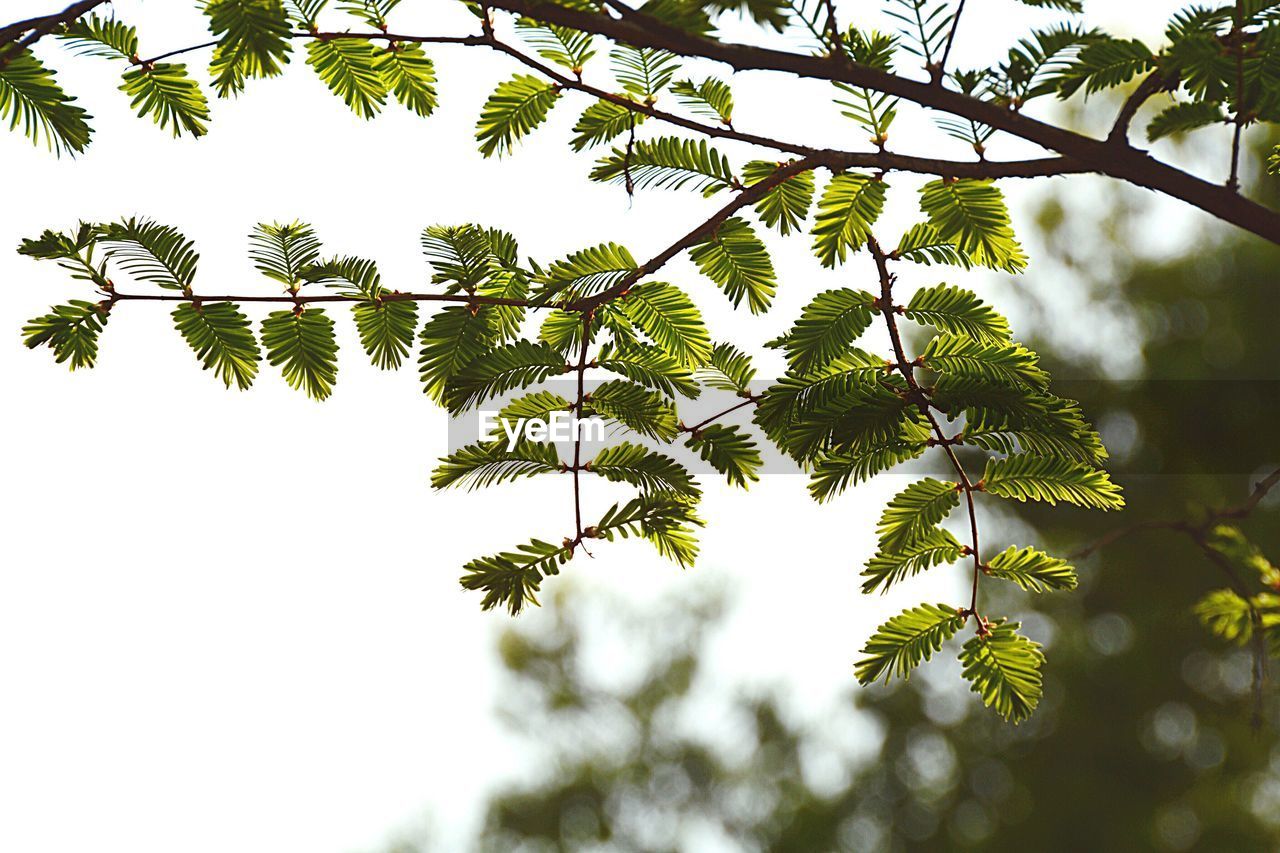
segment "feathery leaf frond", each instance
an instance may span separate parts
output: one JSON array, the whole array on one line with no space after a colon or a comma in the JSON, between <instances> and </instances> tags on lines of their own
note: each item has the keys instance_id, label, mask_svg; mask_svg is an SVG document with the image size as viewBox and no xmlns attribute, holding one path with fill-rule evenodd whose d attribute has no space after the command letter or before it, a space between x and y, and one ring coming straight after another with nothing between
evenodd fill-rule
<instances>
[{"instance_id":1,"label":"feathery leaf frond","mask_svg":"<svg viewBox=\"0 0 1280 853\"><path fill-rule=\"evenodd\" d=\"M862 685L870 684L883 677L886 683L894 677L906 678L920 664L930 659L964 624L967 618L946 605L923 604L905 611L882 624L868 641L862 651L865 657L856 664L855 675Z\"/></svg>"},{"instance_id":2,"label":"feathery leaf frond","mask_svg":"<svg viewBox=\"0 0 1280 853\"><path fill-rule=\"evenodd\" d=\"M175 326L194 351L205 369L212 370L228 389L234 382L241 391L249 388L257 374L261 354L249 320L234 303L227 302L181 304L172 313Z\"/></svg>"},{"instance_id":3,"label":"feathery leaf frond","mask_svg":"<svg viewBox=\"0 0 1280 853\"><path fill-rule=\"evenodd\" d=\"M1038 704L1042 694L1041 669L1045 660L1040 645L1018 634L1019 623L1002 622L992 626L988 634L973 637L965 643L959 657L963 667L963 677L971 683L971 689L980 695L985 705L992 708L1004 718L1017 724L1028 718Z\"/></svg>"}]
</instances>

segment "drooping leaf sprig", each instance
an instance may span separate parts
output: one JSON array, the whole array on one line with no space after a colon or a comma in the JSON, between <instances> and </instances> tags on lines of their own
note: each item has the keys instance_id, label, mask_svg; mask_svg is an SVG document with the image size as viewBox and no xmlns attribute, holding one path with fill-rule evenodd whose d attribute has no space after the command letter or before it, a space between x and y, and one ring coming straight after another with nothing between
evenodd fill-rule
<instances>
[{"instance_id":1,"label":"drooping leaf sprig","mask_svg":"<svg viewBox=\"0 0 1280 853\"><path fill-rule=\"evenodd\" d=\"M267 363L293 388L319 401L336 392L342 305L350 308L359 344L375 367L394 371L415 359L424 394L455 415L500 404L499 429L443 458L432 478L434 488L482 488L536 477L564 477L573 509L564 529L467 563L461 585L514 614L535 603L543 583L590 546L616 538L640 537L682 566L694 562L702 482L674 455L677 442L734 486L757 481L763 458L754 430L727 418L749 410L756 429L807 473L818 502L930 452L953 473L920 479L895 496L879 521L879 547L862 572L863 591L875 593L956 562L972 577L970 599L958 605L922 604L889 621L869 640L855 671L862 682L904 675L955 641L964 676L983 701L1009 720L1024 720L1040 700L1043 653L1015 622L982 608L981 584L1006 582L1032 593L1071 589L1076 577L1069 562L1022 543L993 547L980 535L979 508L990 500L1032 501L1105 510L1121 507L1120 493L1102 467L1107 453L1077 403L1057 396L1036 354L1016 341L1008 321L970 290L938 282L937 266L1021 273L1028 264L996 180L1093 171L1148 187L1280 243L1280 215L1236 193L1241 135L1254 124L1278 121L1280 23L1268 3L1192 8L1174 17L1159 45L1111 36L1080 23L1078 2L1023 0L1068 17L1037 28L977 69L949 67L964 5L937 0L893 0L882 19L842 26L833 4L819 0L663 0L621 17L593 3L500 0L468 5L476 29L458 33L398 34L395 0L215 0L200 4L213 39L144 58L134 26L95 11L0 30L0 116L35 142L75 155L89 145L91 121L31 47L46 35L89 61L115 63L131 108L175 136L198 138L213 126L202 84L179 58L207 49L209 84L220 99L239 96L298 62L358 118L373 119L395 103L425 118L439 105L433 45L488 49L515 66L480 107L474 141L483 157L509 156L576 100L570 148L594 159L585 176L627 191L694 191L721 207L653 257L638 260L621 241L596 242L545 263L522 255L513 234L474 224L432 225L421 235L434 286L427 292L398 291L368 258L327 255L314 230L303 222L260 224L249 240L265 292L211 297L197 288L199 254L179 228L138 218L46 232L19 250L56 263L92 290L29 322L24 339L76 370L97 364L100 338L113 311L134 299L174 302L174 325L202 366L229 388L249 388ZM749 355L706 327L689 284L654 277L682 253L733 306L766 315L781 287L767 241L803 233L822 268L869 260L861 278L816 293L776 341L788 368L774 383L759 383ZM681 67L686 56L722 61L735 69L792 72L834 85L831 107L865 143L848 151L753 131L730 78L691 76ZM1219 123L1234 131L1226 182L1214 186L1132 148L1128 128L1140 110L1157 98L1171 99L1146 125L1151 140ZM1129 87L1106 141L1046 123L1029 114L1042 99L1086 96ZM938 124L976 160L900 154L887 147L896 116L915 105L948 114ZM1270 593L1233 587L1200 607L1207 626L1229 641L1264 636ZM564 455L549 439L506 440L506 429L559 414L602 419L624 439L592 454L578 437ZM877 238L892 174L927 175L919 196L921 218L894 242ZM727 11L742 11L770 36L800 31L811 51L738 46L715 36L716 22ZM708 386L737 395L727 409L688 426L680 408ZM1030 141L1056 156L1009 162L987 158L1004 134ZM592 508L592 481L630 486L633 495L609 507ZM1224 560L1250 560L1227 533L1204 533ZM877 355L863 339L873 327L888 334L892 351ZM746 163L721 153L719 139L754 147ZM914 270L919 286L904 294L898 270Z\"/></svg>"}]
</instances>

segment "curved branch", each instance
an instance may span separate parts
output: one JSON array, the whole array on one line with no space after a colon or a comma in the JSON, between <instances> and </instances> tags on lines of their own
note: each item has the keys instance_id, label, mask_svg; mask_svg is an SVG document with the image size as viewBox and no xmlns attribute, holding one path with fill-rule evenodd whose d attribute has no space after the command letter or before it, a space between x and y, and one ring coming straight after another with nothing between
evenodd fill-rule
<instances>
[{"instance_id":1,"label":"curved branch","mask_svg":"<svg viewBox=\"0 0 1280 853\"><path fill-rule=\"evenodd\" d=\"M733 42L722 42L693 35L636 12L620 19L535 0L492 0L490 6L592 33L637 46L663 49L680 55L706 58L724 63L738 71L757 70L784 72L818 80L841 82L890 94L924 106L968 118L1034 143L1100 173L1173 197L1274 243L1280 244L1280 213L1246 199L1227 187L1209 182L1175 168L1121 142L1099 140L945 88L857 64Z\"/></svg>"},{"instance_id":2,"label":"curved branch","mask_svg":"<svg viewBox=\"0 0 1280 853\"><path fill-rule=\"evenodd\" d=\"M28 47L36 41L54 31L57 27L71 22L98 6L103 5L110 0L81 0L68 6L60 12L22 20L0 28L0 49L18 41L22 47Z\"/></svg>"}]
</instances>

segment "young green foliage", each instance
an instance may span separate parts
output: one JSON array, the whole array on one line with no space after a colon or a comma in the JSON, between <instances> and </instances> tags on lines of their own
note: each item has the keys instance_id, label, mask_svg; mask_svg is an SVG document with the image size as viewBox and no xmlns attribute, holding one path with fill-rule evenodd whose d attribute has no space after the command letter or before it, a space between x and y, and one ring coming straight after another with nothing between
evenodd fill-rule
<instances>
[{"instance_id":1,"label":"young green foliage","mask_svg":"<svg viewBox=\"0 0 1280 853\"><path fill-rule=\"evenodd\" d=\"M1125 505L1119 486L1113 484L1106 472L1084 464L1065 459L1021 454L1001 459L989 459L983 476L984 491L997 496L1022 501L1034 500L1055 504L1060 501L1084 507L1105 510L1121 509Z\"/></svg>"},{"instance_id":2,"label":"young green foliage","mask_svg":"<svg viewBox=\"0 0 1280 853\"><path fill-rule=\"evenodd\" d=\"M284 378L290 387L304 392L313 399L320 401L330 397L337 377L337 344L333 322L322 309L311 308L301 312L286 310L271 312L262 322L261 337L270 365L281 368Z\"/></svg>"},{"instance_id":3,"label":"young green foliage","mask_svg":"<svg viewBox=\"0 0 1280 853\"><path fill-rule=\"evenodd\" d=\"M120 89L132 98L131 105L143 118L149 116L163 129L170 129L175 138L185 133L197 138L206 134L209 115L208 103L197 83L188 76L185 65L180 63L156 63L125 71Z\"/></svg>"},{"instance_id":4,"label":"young green foliage","mask_svg":"<svg viewBox=\"0 0 1280 853\"><path fill-rule=\"evenodd\" d=\"M652 140L638 142L627 148L614 148L610 154L601 159L589 176L593 181L623 184L629 188L656 188L676 190L689 188L709 196L738 184L728 160L703 140L691 140L672 137L660 137Z\"/></svg>"},{"instance_id":5,"label":"young green foliage","mask_svg":"<svg viewBox=\"0 0 1280 853\"><path fill-rule=\"evenodd\" d=\"M862 247L870 235L870 231L883 209L886 193L886 183L868 175L846 172L833 176L818 203L818 211L813 229L815 254L825 267L834 267L845 262L848 256Z\"/></svg>"},{"instance_id":6,"label":"young green foliage","mask_svg":"<svg viewBox=\"0 0 1280 853\"><path fill-rule=\"evenodd\" d=\"M739 306L745 298L752 313L761 313L768 308L776 291L777 282L773 264L766 248L747 221L739 217L732 217L723 223L703 242L690 249L690 259L694 261L702 272L723 290L735 307Z\"/></svg>"},{"instance_id":7,"label":"young green foliage","mask_svg":"<svg viewBox=\"0 0 1280 853\"><path fill-rule=\"evenodd\" d=\"M91 116L73 103L75 99L66 95L53 75L29 49L24 48L14 53L4 55L0 68L0 120L8 120L10 130L18 129L36 144L44 143L47 148L58 153L81 153L88 146L92 132L88 122Z\"/></svg>"},{"instance_id":8,"label":"young green foliage","mask_svg":"<svg viewBox=\"0 0 1280 853\"><path fill-rule=\"evenodd\" d=\"M1037 593L1052 590L1069 590L1077 588L1077 578L1074 568L1064 560L1052 557L1031 547L1019 549L1010 545L1006 550L993 557L984 567L984 571L990 576L1008 580L1025 590Z\"/></svg>"},{"instance_id":9,"label":"young green foliage","mask_svg":"<svg viewBox=\"0 0 1280 853\"><path fill-rule=\"evenodd\" d=\"M865 657L856 664L855 673L859 682L865 685L882 678L887 682L894 677L907 678L915 668L932 657L963 625L967 617L944 605L921 604L917 607L904 611L881 625L868 641L862 652Z\"/></svg>"},{"instance_id":10,"label":"young green foliage","mask_svg":"<svg viewBox=\"0 0 1280 853\"><path fill-rule=\"evenodd\" d=\"M180 304L172 313L175 326L196 354L204 369L212 370L228 389L234 383L240 390L248 389L257 375L261 354L249 320L235 304L228 302L196 303Z\"/></svg>"},{"instance_id":11,"label":"young green foliage","mask_svg":"<svg viewBox=\"0 0 1280 853\"><path fill-rule=\"evenodd\" d=\"M532 75L520 74L499 85L485 104L477 124L476 135L480 152L486 157L510 153L518 140L530 133L545 121L560 95L560 87Z\"/></svg>"},{"instance_id":12,"label":"young green foliage","mask_svg":"<svg viewBox=\"0 0 1280 853\"><path fill-rule=\"evenodd\" d=\"M31 349L46 345L54 351L56 363L68 363L70 369L91 368L95 365L98 352L98 337L106 323L109 315L107 310L100 304L82 300L71 300L68 304L54 307L51 313L33 319L23 327L24 344Z\"/></svg>"},{"instance_id":13,"label":"young green foliage","mask_svg":"<svg viewBox=\"0 0 1280 853\"><path fill-rule=\"evenodd\" d=\"M211 32L218 39L209 68L218 96L225 97L238 94L244 90L246 80L250 78L267 78L279 75L288 62L291 48L289 41L290 23L280 0L212 0L204 6Z\"/></svg>"},{"instance_id":14,"label":"young green foliage","mask_svg":"<svg viewBox=\"0 0 1280 853\"><path fill-rule=\"evenodd\" d=\"M815 190L813 175L811 171L802 171L773 186L755 205L755 210L766 227L775 228L784 236L801 229L810 208ZM746 186L750 187L774 175L785 164L757 160L748 162L743 168L743 179Z\"/></svg>"},{"instance_id":15,"label":"young green foliage","mask_svg":"<svg viewBox=\"0 0 1280 853\"><path fill-rule=\"evenodd\" d=\"M965 643L960 654L963 677L971 683L971 689L980 695L985 705L992 708L1004 718L1016 724L1028 719L1042 697L1042 669L1045 659L1040 646L1017 633L1018 623L1007 623L1002 621L991 626L986 633L973 637Z\"/></svg>"}]
</instances>

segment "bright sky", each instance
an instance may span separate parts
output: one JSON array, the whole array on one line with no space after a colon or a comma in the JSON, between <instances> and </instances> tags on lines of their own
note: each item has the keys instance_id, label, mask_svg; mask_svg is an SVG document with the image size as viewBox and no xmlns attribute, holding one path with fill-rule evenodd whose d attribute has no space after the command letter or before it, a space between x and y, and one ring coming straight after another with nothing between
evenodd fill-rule
<instances>
[{"instance_id":1,"label":"bright sky","mask_svg":"<svg viewBox=\"0 0 1280 853\"><path fill-rule=\"evenodd\" d=\"M646 258L700 221L720 201L657 191L628 201L621 189L586 182L591 156L568 153L568 129L588 100L571 94L529 144L505 160L482 160L471 139L480 103L515 64L476 49L434 49L444 105L425 122L395 107L371 123L354 118L298 60L279 80L251 81L245 97L213 103L212 131L206 139L177 141L130 113L112 63L72 58L51 41L39 48L95 118L96 138L86 156L59 160L14 134L0 133L7 203L0 207L1 330L0 374L7 411L0 509L6 522L0 578L0 850L344 851L371 848L430 809L447 840L465 830L485 787L525 761L490 720L496 673L491 639L509 621L456 584L463 562L529 539L563 536L570 506L564 481L554 480L468 494L430 492L428 472L445 449L445 417L425 400L412 369L385 375L368 366L349 323L338 322L343 357L335 397L321 405L292 392L269 367L248 393L228 392L198 365L159 304L122 304L103 336L99 368L74 374L19 345L18 328L54 303L86 295L53 265L18 257L10 248L43 229L142 214L178 226L201 250L198 291L273 293L245 260L246 234L256 221L301 218L314 223L330 252L376 257L389 286L420 290L427 280L417 236L426 224L474 221L512 230L525 253L544 261L610 239ZM908 604L951 597L961 578L940 572L873 600L858 594L858 566L870 554L878 509L904 481L884 478L822 508L808 500L801 476L778 476L744 494L711 484L703 508L709 522L698 572L728 579L739 603L711 664L724 683L778 684L800 715L819 719L852 679L851 661L875 624ZM841 284L866 285L866 257L835 273L820 271L804 237L770 243L783 287L773 310L761 318L739 313L683 259L662 274L692 291L716 336L753 349L782 330L814 292ZM854 147L862 140L815 85L798 98L789 79L740 74L734 81L739 127ZM641 603L691 581L642 543L605 544L567 571ZM206 39L196 4L118 1L118 16L139 26L144 55ZM958 58L967 65L1051 16L993 0L966 17ZM407 32L468 32L474 21L455 3L405 2L394 27ZM1090 3L1091 22L1156 35L1171 3ZM926 121L906 114L897 135L903 150L948 146ZM895 177L886 230L910 224L917 181ZM3 17L16 20L62 4L10 1ZM948 273L949 281L987 289L986 276ZM720 145L738 163L759 152ZM995 156L1028 153L1009 142Z\"/></svg>"}]
</instances>

